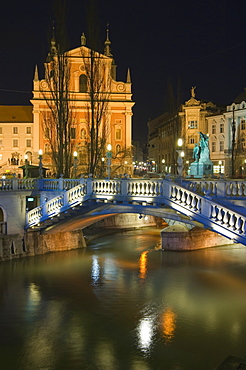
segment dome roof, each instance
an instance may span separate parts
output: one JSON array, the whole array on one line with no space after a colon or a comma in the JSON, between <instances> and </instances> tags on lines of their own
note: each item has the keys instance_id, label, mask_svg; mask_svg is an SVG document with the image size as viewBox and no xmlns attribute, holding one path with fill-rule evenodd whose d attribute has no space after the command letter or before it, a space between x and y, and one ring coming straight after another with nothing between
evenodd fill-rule
<instances>
[{"instance_id":1,"label":"dome roof","mask_svg":"<svg viewBox=\"0 0 246 370\"><path fill-rule=\"evenodd\" d=\"M237 96L234 100L233 102L237 104L242 103L240 102L245 101L246 103L246 88L244 88L244 91Z\"/></svg>"}]
</instances>

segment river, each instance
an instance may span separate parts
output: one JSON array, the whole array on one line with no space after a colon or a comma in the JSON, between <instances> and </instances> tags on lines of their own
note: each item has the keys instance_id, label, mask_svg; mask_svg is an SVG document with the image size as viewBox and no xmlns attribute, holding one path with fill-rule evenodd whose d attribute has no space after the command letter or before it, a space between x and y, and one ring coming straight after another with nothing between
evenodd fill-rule
<instances>
[{"instance_id":1,"label":"river","mask_svg":"<svg viewBox=\"0 0 246 370\"><path fill-rule=\"evenodd\" d=\"M1 263L0 268L0 364L1 370L112 370L214 370L229 354L241 357L246 356L246 248L240 245L214 248L189 252L172 252L155 250L159 237L159 230L150 228L112 235L94 240L87 249L58 253Z\"/></svg>"}]
</instances>

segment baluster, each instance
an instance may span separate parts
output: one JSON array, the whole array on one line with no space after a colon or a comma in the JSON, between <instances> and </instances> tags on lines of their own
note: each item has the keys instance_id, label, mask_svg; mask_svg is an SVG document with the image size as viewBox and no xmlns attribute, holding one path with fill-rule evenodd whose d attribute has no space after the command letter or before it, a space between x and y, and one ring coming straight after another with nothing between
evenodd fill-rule
<instances>
[{"instance_id":1,"label":"baluster","mask_svg":"<svg viewBox=\"0 0 246 370\"><path fill-rule=\"evenodd\" d=\"M238 184L236 183L233 184L232 195L237 196L235 195L239 195L237 194L238 190Z\"/></svg>"},{"instance_id":2,"label":"baluster","mask_svg":"<svg viewBox=\"0 0 246 370\"><path fill-rule=\"evenodd\" d=\"M241 181L239 184L238 182L238 195L241 196L243 195L243 185Z\"/></svg>"},{"instance_id":3,"label":"baluster","mask_svg":"<svg viewBox=\"0 0 246 370\"><path fill-rule=\"evenodd\" d=\"M181 202L184 204L186 204L187 192L186 194L183 190L181 198Z\"/></svg>"},{"instance_id":4,"label":"baluster","mask_svg":"<svg viewBox=\"0 0 246 370\"><path fill-rule=\"evenodd\" d=\"M211 213L210 218L212 219L216 219L217 215L216 206L212 204L211 207Z\"/></svg>"},{"instance_id":5,"label":"baluster","mask_svg":"<svg viewBox=\"0 0 246 370\"><path fill-rule=\"evenodd\" d=\"M235 215L234 214L230 214L231 218L230 216L229 225L229 227L233 229L234 231L235 229L235 220L236 222Z\"/></svg>"},{"instance_id":6,"label":"baluster","mask_svg":"<svg viewBox=\"0 0 246 370\"><path fill-rule=\"evenodd\" d=\"M242 233L242 229L243 221L241 218L242 217L237 217L236 224L236 230L241 234Z\"/></svg>"},{"instance_id":7,"label":"baluster","mask_svg":"<svg viewBox=\"0 0 246 370\"><path fill-rule=\"evenodd\" d=\"M219 223L222 223L223 216L222 212L222 208L220 207L218 208L216 209L218 209L217 216L216 218Z\"/></svg>"},{"instance_id":8,"label":"baluster","mask_svg":"<svg viewBox=\"0 0 246 370\"><path fill-rule=\"evenodd\" d=\"M196 210L200 212L201 208L201 198L197 198L197 201Z\"/></svg>"},{"instance_id":9,"label":"baluster","mask_svg":"<svg viewBox=\"0 0 246 370\"><path fill-rule=\"evenodd\" d=\"M195 211L196 210L197 198L193 196L192 197L192 207Z\"/></svg>"}]
</instances>

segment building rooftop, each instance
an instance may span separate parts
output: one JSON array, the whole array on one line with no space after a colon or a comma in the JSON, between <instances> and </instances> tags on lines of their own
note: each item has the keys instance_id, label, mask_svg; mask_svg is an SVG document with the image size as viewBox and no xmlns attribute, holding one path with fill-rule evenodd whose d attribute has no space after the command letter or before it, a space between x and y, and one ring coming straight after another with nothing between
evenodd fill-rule
<instances>
[{"instance_id":1,"label":"building rooftop","mask_svg":"<svg viewBox=\"0 0 246 370\"><path fill-rule=\"evenodd\" d=\"M19 123L23 123L27 122L28 123L32 123L33 121L33 116L32 112L33 108L30 104L30 106L10 106L0 105L0 122L3 123L15 123L13 122Z\"/></svg>"}]
</instances>

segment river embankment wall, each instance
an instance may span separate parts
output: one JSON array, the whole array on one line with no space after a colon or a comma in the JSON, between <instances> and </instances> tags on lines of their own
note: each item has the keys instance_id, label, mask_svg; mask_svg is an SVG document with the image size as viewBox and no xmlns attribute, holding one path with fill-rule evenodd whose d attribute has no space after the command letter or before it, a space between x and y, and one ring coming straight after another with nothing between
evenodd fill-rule
<instances>
[{"instance_id":1,"label":"river embankment wall","mask_svg":"<svg viewBox=\"0 0 246 370\"><path fill-rule=\"evenodd\" d=\"M233 241L219 234L209 230L197 227L192 228L194 229L188 230L185 226L179 225L174 226L170 226L166 228L161 231L161 241L163 250L176 251L188 251L201 249L234 244Z\"/></svg>"},{"instance_id":2,"label":"river embankment wall","mask_svg":"<svg viewBox=\"0 0 246 370\"><path fill-rule=\"evenodd\" d=\"M119 214L102 220L83 230L77 230L66 232L59 232L50 234L40 233L40 231L29 231L23 235L19 234L7 235L0 235L0 262L26 257L40 255L53 252L69 251L73 249L84 248L88 245L90 241L102 236L109 235L124 230L129 230L137 228L159 225L158 224L163 220L149 215L147 220L137 214Z\"/></svg>"}]
</instances>

